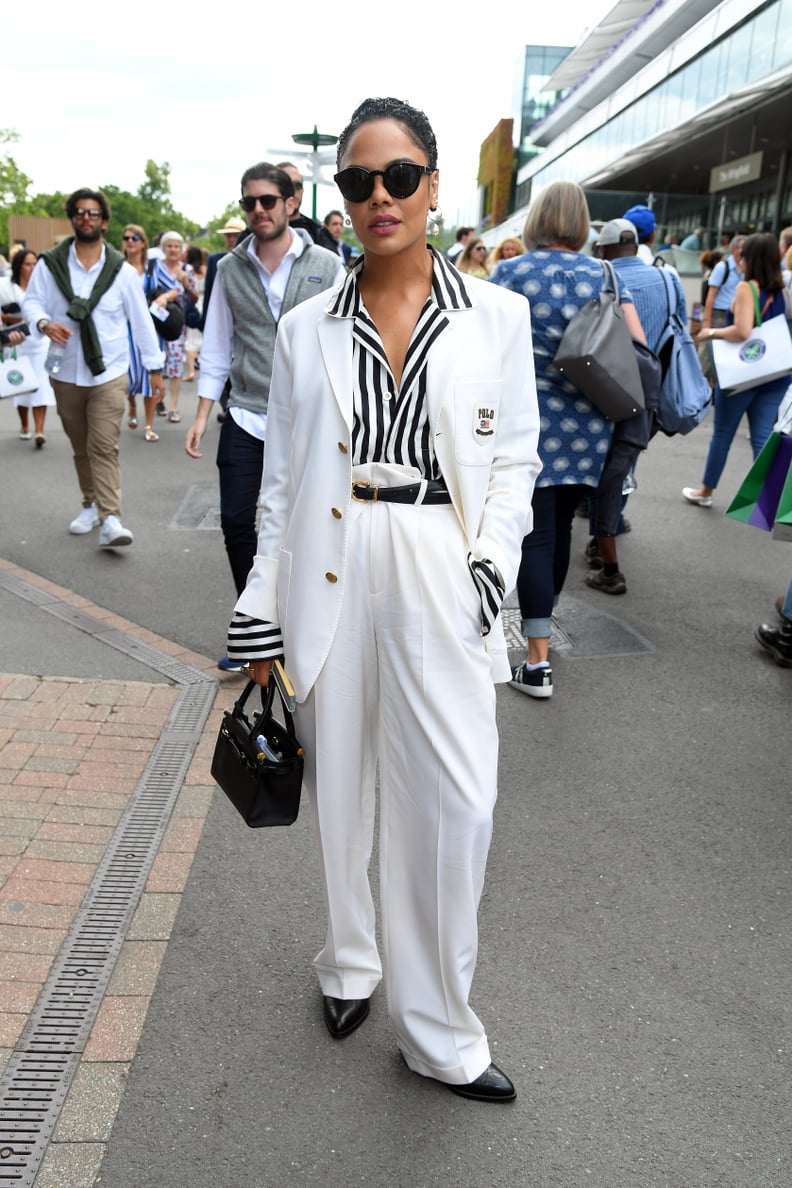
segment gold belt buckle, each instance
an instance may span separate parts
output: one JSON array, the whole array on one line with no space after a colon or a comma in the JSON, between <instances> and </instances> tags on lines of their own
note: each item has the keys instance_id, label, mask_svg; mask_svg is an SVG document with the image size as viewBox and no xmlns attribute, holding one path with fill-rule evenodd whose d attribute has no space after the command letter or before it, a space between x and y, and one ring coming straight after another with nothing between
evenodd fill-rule
<instances>
[{"instance_id":1,"label":"gold belt buckle","mask_svg":"<svg viewBox=\"0 0 792 1188\"><path fill-rule=\"evenodd\" d=\"M371 488L370 482L366 481L356 481L352 483L352 499L359 502L364 502L377 501L379 487L375 486L373 489L373 495L371 500L360 497L355 494L355 487L362 487Z\"/></svg>"}]
</instances>

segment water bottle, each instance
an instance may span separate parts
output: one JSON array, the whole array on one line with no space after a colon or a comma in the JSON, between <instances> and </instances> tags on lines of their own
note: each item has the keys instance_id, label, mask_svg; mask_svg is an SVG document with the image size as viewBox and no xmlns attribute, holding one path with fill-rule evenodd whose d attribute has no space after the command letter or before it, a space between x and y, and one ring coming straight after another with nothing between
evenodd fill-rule
<instances>
[{"instance_id":1,"label":"water bottle","mask_svg":"<svg viewBox=\"0 0 792 1188\"><path fill-rule=\"evenodd\" d=\"M61 368L67 345L51 341L44 365L46 372L53 376L57 375Z\"/></svg>"},{"instance_id":2,"label":"water bottle","mask_svg":"<svg viewBox=\"0 0 792 1188\"><path fill-rule=\"evenodd\" d=\"M277 763L282 762L283 758L282 754L274 750L267 740L262 734L256 737L256 742L260 749L259 760L263 755L272 762Z\"/></svg>"}]
</instances>

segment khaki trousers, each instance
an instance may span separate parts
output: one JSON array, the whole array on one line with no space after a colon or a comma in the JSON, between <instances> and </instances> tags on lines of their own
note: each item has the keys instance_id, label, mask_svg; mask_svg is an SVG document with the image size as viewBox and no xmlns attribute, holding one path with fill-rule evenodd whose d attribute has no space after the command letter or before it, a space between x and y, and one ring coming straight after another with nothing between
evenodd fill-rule
<instances>
[{"instance_id":1,"label":"khaki trousers","mask_svg":"<svg viewBox=\"0 0 792 1188\"><path fill-rule=\"evenodd\" d=\"M111 514L121 517L121 490L118 451L122 420L126 404L128 379L125 373L115 379L95 386L81 386L52 379L58 413L71 444L84 508L96 503L101 520Z\"/></svg>"}]
</instances>

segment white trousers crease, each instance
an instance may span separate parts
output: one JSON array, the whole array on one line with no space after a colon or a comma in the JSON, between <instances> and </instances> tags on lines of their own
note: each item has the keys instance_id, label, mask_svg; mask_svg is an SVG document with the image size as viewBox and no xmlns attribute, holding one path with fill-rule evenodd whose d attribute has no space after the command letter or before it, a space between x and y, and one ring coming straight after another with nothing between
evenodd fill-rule
<instances>
[{"instance_id":1,"label":"white trousers crease","mask_svg":"<svg viewBox=\"0 0 792 1188\"><path fill-rule=\"evenodd\" d=\"M353 502L351 506L343 606L331 653L307 701L298 708L297 730L306 748L306 787L314 816L328 909L327 941L315 961L322 993L343 999L369 997L382 977L368 872L373 843L376 766L380 775L380 892L385 984L389 1011L405 1061L416 1072L451 1083L469 1083L485 1070L491 1060L484 1028L468 1002L477 956L477 912L484 878L496 792L498 742L491 665L479 632L480 600L467 566L465 537L452 507Z\"/></svg>"}]
</instances>

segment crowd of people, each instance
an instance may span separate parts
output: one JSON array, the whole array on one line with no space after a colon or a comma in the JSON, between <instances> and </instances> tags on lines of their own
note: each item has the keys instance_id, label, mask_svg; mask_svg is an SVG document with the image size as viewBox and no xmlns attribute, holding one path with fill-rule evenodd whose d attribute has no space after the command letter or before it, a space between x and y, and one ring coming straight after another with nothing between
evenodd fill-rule
<instances>
[{"instance_id":1,"label":"crowd of people","mask_svg":"<svg viewBox=\"0 0 792 1188\"><path fill-rule=\"evenodd\" d=\"M670 293L686 321L685 296L674 269L656 267L654 213L640 204L592 230L585 195L574 181L553 181L531 203L522 235L488 246L473 228L461 228L447 256L433 246L440 186L434 133L425 114L394 98L361 103L339 140L336 181L345 203L319 223L300 212L304 183L294 163L253 162L241 175L240 213L221 229L226 249L208 257L170 230L150 246L142 226L124 227L122 254L104 240L111 212L102 192L80 188L66 200L74 235L40 257L20 250L0 293L6 338L32 360L41 385L19 404L20 436L43 446L46 408L54 402L71 445L83 505L68 530L83 535L98 527L100 547L128 546L134 537L122 522L118 449L122 423L138 428L138 397L143 401L145 441L156 442L155 414L179 423L180 384L197 380L198 407L184 444L196 462L212 414L222 422L217 448L222 532L237 596L220 669L243 671L266 686L275 660L284 656L297 693L296 725L305 753L305 783L316 831L328 914L326 942L315 960L326 1028L341 1040L365 1023L372 995L383 978L395 1037L409 1069L475 1101L508 1103L517 1093L509 1076L493 1063L485 1029L469 1002L477 952L477 915L492 827L498 749L494 683L546 701L554 692L550 647L553 616L569 568L573 517L584 506L590 519L589 587L610 596L627 592L616 549L630 472L660 423L651 404L615 425L553 365L560 341L577 312L611 286L633 340L655 353L666 330ZM720 260L709 258L699 340L746 341L758 320L788 316L790 229L781 243L769 233L735 237ZM747 412L755 456L770 434L789 374L734 397L720 391L714 374L714 430L702 484L682 492L688 503L709 508L739 419ZM792 589L776 603L781 626L762 625L756 637L779 664L792 666ZM517 585L526 658L510 666L500 614L504 594ZM380 958L368 871L379 773L381 922L385 961ZM351 225L362 253L343 241L344 224Z\"/></svg>"},{"instance_id":2,"label":"crowd of people","mask_svg":"<svg viewBox=\"0 0 792 1188\"><path fill-rule=\"evenodd\" d=\"M685 295L665 250L680 238L668 232L657 244L655 216L648 206L634 205L608 224L590 222L584 195L573 183L557 182L546 188L530 208L522 239L510 235L489 245L470 227L460 227L446 258L462 276L487 281L523 294L532 308L532 348L542 415L540 445L543 467L533 498L534 527L523 543L524 556L517 582L527 659L513 671L512 686L535 698L551 697L554 687L548 654L551 620L567 573L573 514L589 513L588 586L609 595L626 593L628 583L618 564L616 537L630 527L622 512L638 456L658 427L651 417L614 428L552 367L555 349L572 315L603 288L603 271L597 259L611 261L619 283L618 298L634 336L656 351L666 318L666 283L673 285L682 320L687 320ZM226 249L210 255L172 230L159 233L150 245L145 228L128 224L122 232L122 250L151 318L136 318L146 331L144 340L127 317L127 426L138 429L138 399L142 400L144 441L157 442L156 416L178 424L181 382L198 382L198 414L188 434L187 452L196 459L212 404L223 424L218 455L223 533L237 593L242 592L255 555L257 490L261 471L274 337L256 375L243 382L233 371L246 351L241 324L248 318L251 338L262 339L261 310L229 312L224 280L241 260L260 274L273 335L281 313L305 298L289 294L284 306L283 260L262 263L257 224L265 222L270 243L310 246L334 258L322 283L337 284L360 262L360 249L343 239L349 216L331 209L321 224L300 211L304 181L293 162L273 166L289 179L288 242L266 211L248 207L252 196L243 189L241 218L231 217L220 230ZM773 428L776 411L789 382L786 376L735 395L721 391L712 366L712 340L746 341L756 321L754 293L763 319L789 315L792 228L784 228L778 241L770 233L724 235L716 249L705 248L706 229L697 227L679 246L700 253L702 280L700 315L690 323L698 338L700 363L713 388L713 430L702 481L681 492L688 503L709 509L741 418L747 416L753 453L757 457ZM44 447L46 415L68 373L76 372L68 353L51 361L51 341L61 353L71 334L61 342L34 318L32 331L17 347L29 360L39 381L36 390L16 397L20 439ZM44 276L34 252L21 247L13 255L10 275L0 280L3 325L9 329L43 306L28 300L33 274ZM71 531L80 533L103 519L92 485L81 480L84 514L72 521ZM74 253L88 239L101 245L109 209L103 196L92 196L99 205L101 228L75 223ZM225 654L218 663L225 671L243 667L243 660ZM114 535L109 548L133 537L126 529ZM87 467L74 448L78 474ZM152 385L151 359L161 380ZM151 353L152 325L159 350ZM110 500L119 518L119 497ZM286 245L287 261L297 251Z\"/></svg>"},{"instance_id":3,"label":"crowd of people","mask_svg":"<svg viewBox=\"0 0 792 1188\"><path fill-rule=\"evenodd\" d=\"M618 297L632 335L656 353L667 323L670 286L683 322L688 321L685 296L678 275L655 248L656 219L649 207L637 205L592 232L584 194L574 183L559 181L548 185L531 205L523 234L525 251L498 264L488 279L523 294L531 303L533 350L541 417L539 450L543 465L533 495L534 529L525 539L517 586L527 658L513 669L512 687L534 698L547 698L554 692L549 652L552 619L569 567L574 513L588 511L591 537L585 551L589 587L611 595L626 594L627 582L618 564L616 537L630 527L622 514L637 458L661 425L651 411L614 425L552 366L564 330L579 309L601 291L606 280L597 259L609 261L618 280ZM755 460L768 441L792 376L790 371L736 393L719 387L712 360L712 340L746 343L755 327L776 317L789 319L792 288L792 228L785 228L779 238L770 233L725 235L718 251L702 251L702 317L690 325L698 337L700 363L713 388L713 428L702 484L681 491L686 502L709 509L739 423L745 414ZM776 601L780 627L762 624L755 637L780 665L792 666L792 624L789 595ZM462 228L455 254L460 268L480 243L469 228ZM686 251L703 247L703 228L686 240Z\"/></svg>"}]
</instances>

